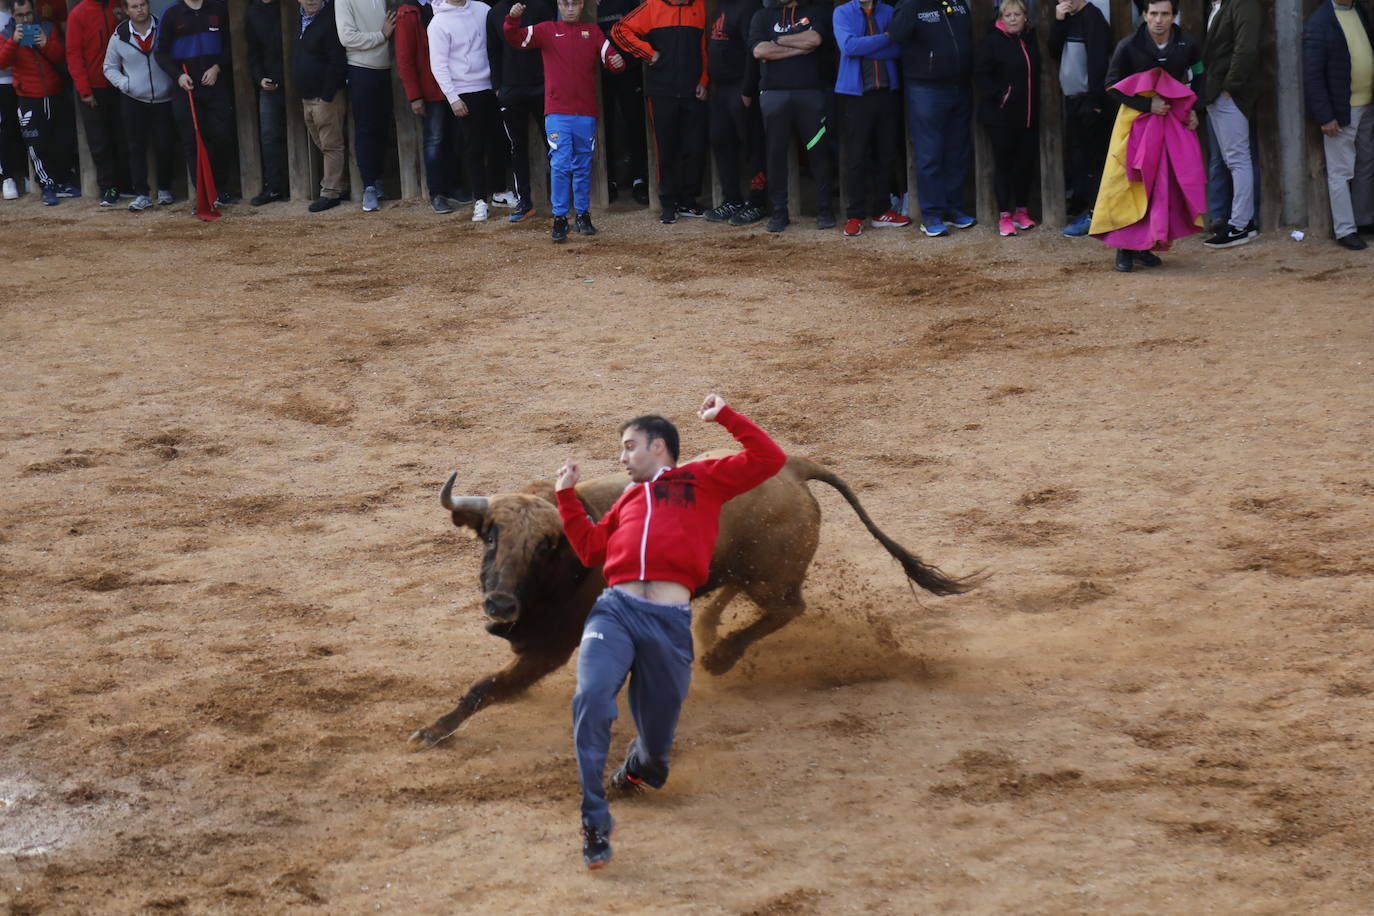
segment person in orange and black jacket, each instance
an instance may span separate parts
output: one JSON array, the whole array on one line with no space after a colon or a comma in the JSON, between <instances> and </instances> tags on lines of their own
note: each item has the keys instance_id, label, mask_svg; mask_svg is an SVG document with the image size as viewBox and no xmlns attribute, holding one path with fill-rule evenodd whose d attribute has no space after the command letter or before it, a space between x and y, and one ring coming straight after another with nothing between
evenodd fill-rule
<instances>
[{"instance_id":1,"label":"person in orange and black jacket","mask_svg":"<svg viewBox=\"0 0 1374 916\"><path fill-rule=\"evenodd\" d=\"M68 70L78 98L86 133L86 139L101 191L100 206L109 208L117 205L121 193L131 191L127 155L127 144L121 113L120 93L110 85L103 72L105 55L109 41L121 19L115 14L120 0L82 0L70 12L66 27L66 49Z\"/></svg>"},{"instance_id":2,"label":"person in orange and black jacket","mask_svg":"<svg viewBox=\"0 0 1374 916\"><path fill-rule=\"evenodd\" d=\"M46 206L59 204L59 190L69 190L73 177L75 147L62 142L61 119L70 119L71 113L66 100L65 48L59 30L52 22L35 16L33 0L13 0L11 8L13 19L0 34L0 69L11 68L21 130Z\"/></svg>"},{"instance_id":3,"label":"person in orange and black jacket","mask_svg":"<svg viewBox=\"0 0 1374 916\"><path fill-rule=\"evenodd\" d=\"M454 164L457 157L457 123L450 106L431 71L427 29L434 13L431 3L419 0L404 0L396 10L396 27L393 36L395 48L395 66L413 114L423 120L423 154L428 192L434 213L445 214L453 211L448 195L455 185Z\"/></svg>"},{"instance_id":4,"label":"person in orange and black jacket","mask_svg":"<svg viewBox=\"0 0 1374 916\"><path fill-rule=\"evenodd\" d=\"M499 110L508 144L517 202L509 221L515 223L523 222L534 214L530 175L529 133L532 121L541 132L544 127L544 71L542 53L536 49L515 47L504 40L504 21L516 0L503 0L494 4L488 16L488 46L491 50L492 82L496 87ZM555 0L527 0L520 21L520 26L530 26L559 18Z\"/></svg>"},{"instance_id":5,"label":"person in orange and black jacket","mask_svg":"<svg viewBox=\"0 0 1374 916\"><path fill-rule=\"evenodd\" d=\"M994 190L999 212L999 234L1007 237L1036 226L1026 209L1033 181L1037 173L1039 104L1038 89L1040 60L1036 38L1028 23L1024 0L1002 0L999 17L991 31L978 46L975 56L974 77L979 97L979 119L986 129L994 155Z\"/></svg>"},{"instance_id":6,"label":"person in orange and black jacket","mask_svg":"<svg viewBox=\"0 0 1374 916\"><path fill-rule=\"evenodd\" d=\"M612 31L612 39L631 55L647 63L645 94L657 155L657 172L662 224L675 223L678 216L704 217L700 202L706 145L708 72L705 0L647 0L619 21Z\"/></svg>"}]
</instances>

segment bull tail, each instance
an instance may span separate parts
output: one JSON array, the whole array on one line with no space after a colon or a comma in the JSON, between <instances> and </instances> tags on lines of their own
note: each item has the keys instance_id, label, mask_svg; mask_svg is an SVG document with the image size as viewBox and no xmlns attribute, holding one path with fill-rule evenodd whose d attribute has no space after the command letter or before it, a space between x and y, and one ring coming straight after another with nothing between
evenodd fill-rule
<instances>
[{"instance_id":1,"label":"bull tail","mask_svg":"<svg viewBox=\"0 0 1374 916\"><path fill-rule=\"evenodd\" d=\"M978 585L986 577L982 572L963 577L951 577L935 566L926 563L892 539L876 526L850 487L837 475L828 469L808 459L797 456L788 456L787 465L801 480L816 480L831 486L848 502L870 534L899 562L908 578L917 585L934 594L944 596L965 593Z\"/></svg>"}]
</instances>

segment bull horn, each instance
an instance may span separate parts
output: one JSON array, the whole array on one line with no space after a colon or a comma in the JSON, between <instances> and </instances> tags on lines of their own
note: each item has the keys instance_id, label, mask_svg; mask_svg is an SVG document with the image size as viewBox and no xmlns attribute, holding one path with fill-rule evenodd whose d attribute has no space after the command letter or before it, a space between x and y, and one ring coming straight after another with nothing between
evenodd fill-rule
<instances>
[{"instance_id":1,"label":"bull horn","mask_svg":"<svg viewBox=\"0 0 1374 916\"><path fill-rule=\"evenodd\" d=\"M489 500L487 497L475 496L465 496L454 498L452 494L452 489L457 476L457 472L452 472L442 489L440 495L440 501L442 506L451 512L466 511L484 514L488 511Z\"/></svg>"}]
</instances>

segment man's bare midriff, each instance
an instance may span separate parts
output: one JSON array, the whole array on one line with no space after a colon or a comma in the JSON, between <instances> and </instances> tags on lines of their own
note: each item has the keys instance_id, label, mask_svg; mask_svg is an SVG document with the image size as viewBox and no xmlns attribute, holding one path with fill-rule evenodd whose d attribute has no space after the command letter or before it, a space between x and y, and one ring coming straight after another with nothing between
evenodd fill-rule
<instances>
[{"instance_id":1,"label":"man's bare midriff","mask_svg":"<svg viewBox=\"0 0 1374 916\"><path fill-rule=\"evenodd\" d=\"M615 587L633 595L654 602L668 604L687 604L690 600L690 590L678 582L656 580L644 581L638 579L619 583Z\"/></svg>"}]
</instances>

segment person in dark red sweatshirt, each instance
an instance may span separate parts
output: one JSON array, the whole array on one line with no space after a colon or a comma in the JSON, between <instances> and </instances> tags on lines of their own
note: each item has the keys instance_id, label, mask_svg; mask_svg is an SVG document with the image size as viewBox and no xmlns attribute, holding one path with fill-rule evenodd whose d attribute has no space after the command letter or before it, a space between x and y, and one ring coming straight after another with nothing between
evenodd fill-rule
<instances>
[{"instance_id":1,"label":"person in dark red sweatshirt","mask_svg":"<svg viewBox=\"0 0 1374 916\"><path fill-rule=\"evenodd\" d=\"M451 213L453 208L447 196L454 187L452 161L457 157L455 117L431 70L427 28L434 15L432 4L415 0L406 0L396 8L396 25L393 37L395 52L395 69L400 79L413 114L423 120L423 154L428 192L434 212L441 214Z\"/></svg>"},{"instance_id":2,"label":"person in dark red sweatshirt","mask_svg":"<svg viewBox=\"0 0 1374 916\"><path fill-rule=\"evenodd\" d=\"M115 15L119 0L82 0L69 14L66 28L68 69L81 106L87 141L101 191L100 206L105 207L117 206L121 192L131 191L127 155L127 145L121 113L120 93L105 78L103 68L108 43L120 19Z\"/></svg>"},{"instance_id":3,"label":"person in dark red sweatshirt","mask_svg":"<svg viewBox=\"0 0 1374 916\"><path fill-rule=\"evenodd\" d=\"M556 498L565 533L580 561L589 568L602 567L607 588L596 601L585 622L577 669L577 689L572 704L574 735L582 793L583 862L593 870L610 861L613 824L602 783L620 686L630 677L629 705L638 733L623 764L611 776L611 786L626 791L663 787L669 773L669 757L680 709L688 690L693 660L690 596L706 582L723 504L774 476L786 462L785 454L756 424L726 405L719 395L709 394L698 411L700 420L722 424L744 447L744 451L724 458L695 460L678 468L679 436L673 424L659 415L641 416L622 425L620 460L632 482L599 522L593 524L575 491L581 468L568 461L557 471Z\"/></svg>"},{"instance_id":4,"label":"person in dark red sweatshirt","mask_svg":"<svg viewBox=\"0 0 1374 916\"><path fill-rule=\"evenodd\" d=\"M66 78L64 73L65 49L59 31L52 22L35 16L33 0L13 0L11 11L14 19L0 33L0 69L12 68L21 134L28 149L41 190L44 203L51 206L59 202L59 190L72 179L74 146L61 142L64 134L59 121L70 116L70 110L65 103Z\"/></svg>"}]
</instances>

